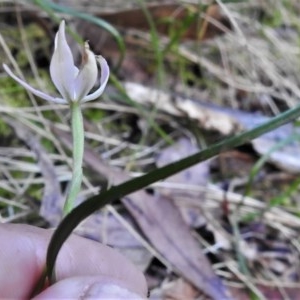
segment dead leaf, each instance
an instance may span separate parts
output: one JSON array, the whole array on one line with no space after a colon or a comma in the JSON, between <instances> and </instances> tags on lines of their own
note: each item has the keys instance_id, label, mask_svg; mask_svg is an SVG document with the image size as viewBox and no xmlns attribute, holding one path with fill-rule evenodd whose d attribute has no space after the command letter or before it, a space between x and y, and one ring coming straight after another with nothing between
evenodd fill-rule
<instances>
[{"instance_id":1,"label":"dead leaf","mask_svg":"<svg viewBox=\"0 0 300 300\"><path fill-rule=\"evenodd\" d=\"M168 164L179 160L183 158L193 154L201 150L195 145L187 138L181 138L170 146L162 150L158 155L156 159L156 163L158 167L161 167ZM207 161L198 164L188 169L174 175L165 180L168 182L179 183L185 184L184 183L199 185L206 185L209 175L209 165L210 163L208 159Z\"/></svg>"},{"instance_id":2,"label":"dead leaf","mask_svg":"<svg viewBox=\"0 0 300 300\"><path fill-rule=\"evenodd\" d=\"M219 167L219 171L223 178L241 178L241 179L249 176L251 170L256 161L254 155L240 151L236 150L232 150L220 154L217 159L216 161L218 162Z\"/></svg>"},{"instance_id":3,"label":"dead leaf","mask_svg":"<svg viewBox=\"0 0 300 300\"><path fill-rule=\"evenodd\" d=\"M274 149L279 143L296 134L300 135L300 130L291 123L288 123L278 128L251 141L255 150L261 155L268 154L268 161L272 163L281 169L291 173L296 174L300 172L300 162L298 158L300 154L300 141L296 137L289 141L279 149ZM270 120L270 118L258 113L249 113L234 109L227 109L227 108L222 111L235 119L244 130L249 130L261 124Z\"/></svg>"},{"instance_id":4,"label":"dead leaf","mask_svg":"<svg viewBox=\"0 0 300 300\"><path fill-rule=\"evenodd\" d=\"M112 214L108 212L97 212L89 217L76 228L76 233L87 238L103 243L117 249L120 252L136 265L140 270L145 271L153 258L153 254L141 244L141 242L136 239L126 227ZM126 213L122 212L122 218L133 227L132 221Z\"/></svg>"},{"instance_id":5,"label":"dead leaf","mask_svg":"<svg viewBox=\"0 0 300 300\"><path fill-rule=\"evenodd\" d=\"M42 145L40 143L38 139L27 127L22 124L18 123L17 119L12 119L5 117L5 121L14 129L16 134L33 152L36 156L37 161L41 171L44 181L44 185L43 196L41 200L41 204L40 213L52 226L57 225L61 219L62 209L63 197L61 193L60 184L57 178L54 165L49 157L49 155Z\"/></svg>"},{"instance_id":6,"label":"dead leaf","mask_svg":"<svg viewBox=\"0 0 300 300\"><path fill-rule=\"evenodd\" d=\"M220 27L230 28L230 24L226 16L222 14L220 7L216 4L209 6L206 11L201 11L199 5L195 5L191 4L187 5L181 4L182 5L174 4L153 4L146 7L155 24L157 30L160 34L169 35L171 31L179 30L183 23L187 22L192 16L193 20L182 36L182 39L205 40L225 32ZM97 16L104 19L113 25L124 28L132 28L140 30L150 30L149 22L146 18L144 13L140 7L107 14L98 14ZM201 27L201 13L206 14L206 19ZM213 24L207 20L215 20L214 24ZM219 22L220 26L214 25Z\"/></svg>"},{"instance_id":7,"label":"dead leaf","mask_svg":"<svg viewBox=\"0 0 300 300\"><path fill-rule=\"evenodd\" d=\"M209 171L211 159L196 165L188 169L178 173L164 180L165 183L171 183L171 186L177 183L186 186L187 191L191 185L204 186L207 184L209 177ZM197 146L192 143L188 138L181 138L169 147L161 150L156 159L156 166L161 167L169 163L174 162L193 154L200 150ZM196 227L204 225L206 221L202 214L201 209L198 207L187 205L178 205L178 206L185 221L190 227ZM170 188L162 186L159 190L160 193L173 199L177 204L177 199L183 199L182 190L177 190L172 187ZM200 198L205 199L204 193L198 197ZM184 200L179 202L184 204Z\"/></svg>"},{"instance_id":8,"label":"dead leaf","mask_svg":"<svg viewBox=\"0 0 300 300\"><path fill-rule=\"evenodd\" d=\"M164 300L196 300L197 296L199 293L194 287L187 282L182 279L176 279L178 280L174 281L170 284L168 286L163 292Z\"/></svg>"},{"instance_id":9,"label":"dead leaf","mask_svg":"<svg viewBox=\"0 0 300 300\"><path fill-rule=\"evenodd\" d=\"M182 97L178 95L173 95L159 90L146 87L140 84L126 82L124 86L128 95L135 101L143 105L155 105L156 109L175 116L186 117L196 121L202 128L209 130L214 130L226 135L233 133L237 131L237 125L234 120L234 119L224 113L220 112L216 109L202 105L190 99Z\"/></svg>"}]
</instances>

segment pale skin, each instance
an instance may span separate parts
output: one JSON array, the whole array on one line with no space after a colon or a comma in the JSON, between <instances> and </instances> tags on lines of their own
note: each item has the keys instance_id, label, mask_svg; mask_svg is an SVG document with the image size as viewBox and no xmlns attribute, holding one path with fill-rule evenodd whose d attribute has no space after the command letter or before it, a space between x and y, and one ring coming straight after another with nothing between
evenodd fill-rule
<instances>
[{"instance_id":1,"label":"pale skin","mask_svg":"<svg viewBox=\"0 0 300 300\"><path fill-rule=\"evenodd\" d=\"M57 282L35 297L35 299L97 299L104 299L108 296L101 296L104 290L108 290L112 299L146 299L147 288L145 279L142 273L124 257L115 250L96 242L73 235L64 245L58 257L56 268L56 274ZM0 252L0 298L21 299L28 299L31 292L44 267L46 251L52 231L27 225L11 224L0 224L0 239L1 243ZM116 286L116 294L114 298L114 290Z\"/></svg>"}]
</instances>

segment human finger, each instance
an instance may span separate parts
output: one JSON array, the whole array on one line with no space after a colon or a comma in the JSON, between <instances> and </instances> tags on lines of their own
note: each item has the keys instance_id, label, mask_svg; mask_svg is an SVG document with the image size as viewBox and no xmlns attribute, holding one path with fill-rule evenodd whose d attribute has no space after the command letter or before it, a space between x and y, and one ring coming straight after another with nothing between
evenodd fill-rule
<instances>
[{"instance_id":1,"label":"human finger","mask_svg":"<svg viewBox=\"0 0 300 300\"><path fill-rule=\"evenodd\" d=\"M33 287L41 274L45 263L45 259L47 248L52 232L47 230L28 225L12 224L0 224L0 238L1 242L0 253L0 285L1 297L22 298L28 297ZM82 276L102 276L123 282L125 287L134 292L141 295L145 295L147 290L144 276L139 270L124 257L116 251L97 242L73 235L72 235L63 246L57 260L56 267L56 277L58 281L69 277Z\"/></svg>"}]
</instances>

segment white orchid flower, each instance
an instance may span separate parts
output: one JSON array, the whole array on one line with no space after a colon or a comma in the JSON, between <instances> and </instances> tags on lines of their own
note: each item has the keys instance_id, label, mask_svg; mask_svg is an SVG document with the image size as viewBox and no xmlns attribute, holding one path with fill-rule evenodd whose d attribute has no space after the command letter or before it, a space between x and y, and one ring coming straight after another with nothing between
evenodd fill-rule
<instances>
[{"instance_id":1,"label":"white orchid flower","mask_svg":"<svg viewBox=\"0 0 300 300\"><path fill-rule=\"evenodd\" d=\"M82 65L80 70L74 65L74 61L72 53L65 36L65 22L62 20L55 38L55 46L50 65L50 73L52 81L63 98L53 97L45 93L34 88L24 81L15 75L7 65L3 63L4 70L17 82L33 94L45 100L55 102L55 103L66 104L74 102L79 102L83 103L89 101L94 100L102 94L109 79L109 67L105 59L101 56L95 56L93 52L90 50L87 42L85 43L82 58ZM99 63L101 70L100 85L96 91L90 94L88 94L95 85L98 75L97 62Z\"/></svg>"}]
</instances>

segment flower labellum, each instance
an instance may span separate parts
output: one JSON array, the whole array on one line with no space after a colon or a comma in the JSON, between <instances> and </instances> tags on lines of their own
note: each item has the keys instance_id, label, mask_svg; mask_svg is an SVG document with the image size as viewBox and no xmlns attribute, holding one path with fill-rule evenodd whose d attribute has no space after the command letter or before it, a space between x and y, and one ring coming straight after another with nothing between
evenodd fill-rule
<instances>
[{"instance_id":1,"label":"flower labellum","mask_svg":"<svg viewBox=\"0 0 300 300\"><path fill-rule=\"evenodd\" d=\"M22 86L33 94L48 101L63 104L74 102L81 102L81 103L94 100L102 94L109 79L109 67L105 59L101 56L95 56L93 52L90 50L87 42L85 43L82 56L82 65L80 69L75 66L73 56L70 48L66 40L65 31L65 22L62 20L55 38L55 46L50 65L50 73L52 81L63 98L58 98L50 96L41 91L37 90L21 79L12 73L9 67L5 64L2 65L7 73ZM99 63L101 70L100 85L96 91L90 94L88 94L96 83L98 74L97 62Z\"/></svg>"}]
</instances>

